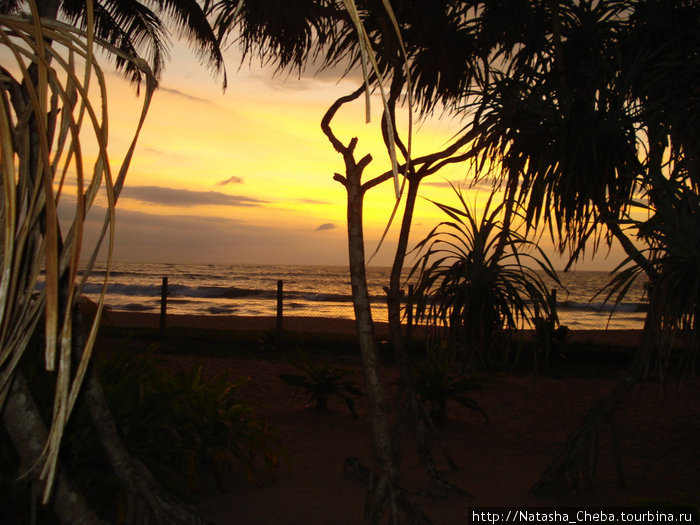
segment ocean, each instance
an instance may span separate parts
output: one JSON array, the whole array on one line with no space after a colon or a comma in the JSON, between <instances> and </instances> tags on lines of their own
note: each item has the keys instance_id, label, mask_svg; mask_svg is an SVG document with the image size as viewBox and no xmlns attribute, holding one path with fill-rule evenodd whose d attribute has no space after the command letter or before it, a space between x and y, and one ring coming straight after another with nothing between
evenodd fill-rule
<instances>
[{"instance_id":1,"label":"ocean","mask_svg":"<svg viewBox=\"0 0 700 525\"><path fill-rule=\"evenodd\" d=\"M135 263L114 263L111 270L106 301L107 306L113 310L148 312L159 312L163 277L168 277L168 313L185 314L264 316L276 316L278 280L283 282L285 315L339 318L353 318L349 274L346 267L330 266L252 265L155 264ZM564 287L556 286L558 309L561 323L572 329L637 329L642 327L645 315L642 284L638 283L613 313L613 304L604 304L601 296L593 298L609 279L608 272L577 271L559 275ZM387 317L383 288L388 284L389 268L369 267L368 280L372 299L374 320L385 321ZM88 296L95 298L99 292L104 275L104 267L97 266L90 278L85 291Z\"/></svg>"}]
</instances>

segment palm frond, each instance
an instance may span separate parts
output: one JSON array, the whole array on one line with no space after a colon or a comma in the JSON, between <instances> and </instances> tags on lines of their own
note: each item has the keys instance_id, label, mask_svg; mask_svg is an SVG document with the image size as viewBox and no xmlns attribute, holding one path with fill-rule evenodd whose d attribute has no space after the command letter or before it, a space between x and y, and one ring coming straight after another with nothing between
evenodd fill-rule
<instances>
[{"instance_id":1,"label":"palm frond","mask_svg":"<svg viewBox=\"0 0 700 525\"><path fill-rule=\"evenodd\" d=\"M411 271L411 276L417 276L416 297L416 316L436 329L444 328L451 343L460 347L473 366L487 357L483 355L484 347L494 343L494 337L499 333L508 334L529 325L535 317L553 317L550 293L543 276L551 278L555 283L559 282L551 263L541 249L517 232L504 228L500 218L505 203L493 204L492 194L480 216L467 203L459 190L455 188L461 208L434 203L453 220L440 223L416 247L419 257Z\"/></svg>"},{"instance_id":2,"label":"palm frond","mask_svg":"<svg viewBox=\"0 0 700 525\"><path fill-rule=\"evenodd\" d=\"M108 265L111 258L114 229L114 206L131 158L129 152L114 182L107 153L107 120L105 79L94 57L93 46L98 45L138 68L148 78L148 93L144 100L144 114L156 85L153 75L144 60L135 59L109 43L95 38L92 1L85 5L86 32L55 20L39 19L35 4L30 1L31 16L0 14L0 46L14 59L18 80L6 69L1 83L0 124L3 131L0 143L3 192L2 209L2 305L0 309L0 405L8 394L8 388L35 329L43 318L46 369L55 370L57 379L49 438L41 460L42 478L46 480L45 501L49 496L56 470L57 455L64 427L77 397L90 357L104 301L108 271L85 346L77 348L73 328L73 312L86 277L78 280L78 269L83 261L85 244L83 230L86 215L99 194L108 202L103 228L110 232L107 249ZM87 135L98 144L98 161L89 168L80 145ZM84 271L88 276L101 245L101 239L88 253L89 262ZM63 213L73 210L65 235L59 222L59 207ZM88 92L91 81L98 84L98 106L89 99ZM68 187L75 187L74 197L65 194ZM66 184L69 174L74 174L74 180ZM11 91L21 85L21 93Z\"/></svg>"}]
</instances>

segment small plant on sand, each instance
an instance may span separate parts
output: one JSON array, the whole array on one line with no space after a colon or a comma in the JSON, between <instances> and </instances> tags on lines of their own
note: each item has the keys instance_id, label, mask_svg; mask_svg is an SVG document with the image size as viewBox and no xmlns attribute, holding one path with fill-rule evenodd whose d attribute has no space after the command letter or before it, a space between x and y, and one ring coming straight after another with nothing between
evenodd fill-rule
<instances>
[{"instance_id":1,"label":"small plant on sand","mask_svg":"<svg viewBox=\"0 0 700 525\"><path fill-rule=\"evenodd\" d=\"M454 360L445 357L444 352L430 352L428 360L417 365L415 370L416 384L416 391L420 400L427 405L432 421L439 426L445 426L448 420L447 407L447 401L452 400L457 402L468 408L480 412L484 418L488 419L485 413L474 399L467 397L466 393L472 391L481 389L476 379L468 377L455 366Z\"/></svg>"},{"instance_id":2,"label":"small plant on sand","mask_svg":"<svg viewBox=\"0 0 700 525\"><path fill-rule=\"evenodd\" d=\"M326 411L328 398L334 395L343 399L352 415L357 418L353 396L362 396L361 392L357 389L352 380L346 378L354 373L350 370L334 367L326 360L321 362L315 361L306 353L300 350L296 358L289 358L288 362L297 368L303 374L279 374L280 379L286 383L296 387L294 398L301 387L305 390L309 401L307 408L312 406L318 411Z\"/></svg>"}]
</instances>

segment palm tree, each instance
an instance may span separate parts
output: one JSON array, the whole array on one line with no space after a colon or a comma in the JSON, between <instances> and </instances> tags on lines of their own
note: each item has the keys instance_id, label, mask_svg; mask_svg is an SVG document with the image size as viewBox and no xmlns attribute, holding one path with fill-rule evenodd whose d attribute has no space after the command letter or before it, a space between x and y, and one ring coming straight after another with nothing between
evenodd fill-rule
<instances>
[{"instance_id":1,"label":"palm tree","mask_svg":"<svg viewBox=\"0 0 700 525\"><path fill-rule=\"evenodd\" d=\"M155 77L159 79L167 61L171 36L168 28L175 28L177 36L186 38L194 52L208 68L218 73L224 71L223 57L219 42L208 19L208 1L203 6L195 0L95 0L91 5L91 12L88 17L88 3L80 0L38 0L36 4L39 16L62 20L85 31L90 23L94 36L120 52L107 54L115 60L117 67L134 82L140 82L145 74L134 62L123 57L142 58L148 62ZM5 14L21 12L25 3L20 0L5 0L0 5L0 12ZM226 78L224 73L223 84L225 88Z\"/></svg>"},{"instance_id":2,"label":"palm tree","mask_svg":"<svg viewBox=\"0 0 700 525\"><path fill-rule=\"evenodd\" d=\"M63 430L85 376L89 377L86 399L116 472L130 489L148 502L148 511L164 521L196 523L200 518L163 494L145 469L128 455L116 432L96 377L88 368L103 303L102 297L91 320L78 306L82 287L106 235L110 260L114 225L114 209L167 52L168 34L161 17L173 22L181 34L194 42L202 57L216 70L223 70L218 42L198 2L152 2L155 12L140 2L61 2L50 0L29 3L29 12L25 13L23 3L11 0L0 4L2 45L16 61L14 70L2 67L2 139L3 233L0 377L0 405L4 405L3 422L25 464L33 466L32 475L40 484L47 504L55 479L58 484L52 504L63 522L96 521L56 463ZM92 105L87 95L89 85L97 85L103 109L106 90L104 77L94 57L97 47L107 53L133 82L146 84L143 109L133 141L118 173L112 174L107 153L107 120L99 105ZM50 433L45 430L18 366L32 342L33 333L43 322L45 335L44 352L46 370L56 370L56 389ZM88 255L83 254L83 222L98 195L104 195L109 204L99 241ZM66 187L72 172L77 173L73 223L64 232L56 208L71 206ZM85 165L79 145L88 132L99 147L98 160L92 168ZM35 297L34 291L42 271L45 285ZM87 263L83 278L78 275L78 262ZM84 60L84 71L75 65Z\"/></svg>"},{"instance_id":3,"label":"palm tree","mask_svg":"<svg viewBox=\"0 0 700 525\"><path fill-rule=\"evenodd\" d=\"M637 160L634 123L625 107L626 99L618 94L618 87L611 76L616 71L615 36L620 30L619 15L623 8L621 1L596 3L567 1L558 9L562 40L557 44L553 35L530 46L521 46L513 50L511 59L490 73L490 81L477 91L478 97L470 109L474 115L474 125L479 131L476 147L480 153L480 162L492 165L495 177L516 181L518 200L524 203L527 222L534 227L542 222L553 226L562 250L569 248L575 255L583 242L601 233L600 224L620 216L621 208L630 198L635 187L634 175L641 168ZM533 13L546 19L550 15L532 6ZM505 48L498 56L508 54ZM537 27L547 26L540 21Z\"/></svg>"},{"instance_id":4,"label":"palm tree","mask_svg":"<svg viewBox=\"0 0 700 525\"><path fill-rule=\"evenodd\" d=\"M517 201L523 204L529 228L549 227L563 252L568 250L573 263L587 248L595 251L601 243L616 239L650 282L650 290L657 290L662 268L647 256L658 251L642 252L631 236L642 224L628 221L636 198L643 196L655 211L678 205L681 200L670 198L667 181L687 186L686 196L696 196L698 147L696 119L698 100L694 78L698 78L698 35L695 29L700 18L700 6L694 1L609 0L598 2L562 1L522 3L529 14L522 19L540 30L537 38L499 39L487 80L474 94L474 103L465 107L479 136L476 145L482 165L502 166L503 172L494 174L512 189ZM566 480L576 484L581 476L589 484L595 467L587 458L593 458L597 434L603 423L613 421L615 410L627 391L642 377L664 317L654 306L659 301L652 296L645 329L645 341L626 376L611 395L597 404L570 439L564 452L549 466L537 488ZM666 216L679 218L680 209Z\"/></svg>"}]
</instances>

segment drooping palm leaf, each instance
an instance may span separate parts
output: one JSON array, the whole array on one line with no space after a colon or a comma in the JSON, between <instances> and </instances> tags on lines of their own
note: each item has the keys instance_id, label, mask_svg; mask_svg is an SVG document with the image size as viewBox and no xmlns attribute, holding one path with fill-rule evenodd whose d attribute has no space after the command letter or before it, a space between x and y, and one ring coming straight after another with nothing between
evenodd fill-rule
<instances>
[{"instance_id":1,"label":"drooping palm leaf","mask_svg":"<svg viewBox=\"0 0 700 525\"><path fill-rule=\"evenodd\" d=\"M146 63L94 37L92 1L85 4L86 32L55 20L39 19L35 4L30 1L31 15L0 15L0 44L14 60L14 65L2 70L0 114L1 137L0 146L3 191L2 212L2 306L0 310L0 405L8 394L10 382L38 324L43 320L45 328L45 360L47 370L56 370L56 387L50 432L41 462L42 478L46 480L45 501L51 490L62 433L86 371L104 302L107 273L87 340L82 348L74 348L73 311L106 233L108 266L111 260L114 231L114 209L155 85L154 77ZM92 51L95 44L136 67L148 79L142 114L132 144L115 178L107 154L107 106L105 80ZM102 235L95 246L84 246L83 228L86 216L98 196L107 201ZM88 136L97 144L97 162L90 166L81 145ZM98 85L97 104L90 100L88 93L91 82ZM65 233L59 216L71 211L72 215ZM85 262L85 248L88 248L83 280L78 278L78 267ZM76 188L73 198L67 193L70 187Z\"/></svg>"}]
</instances>

